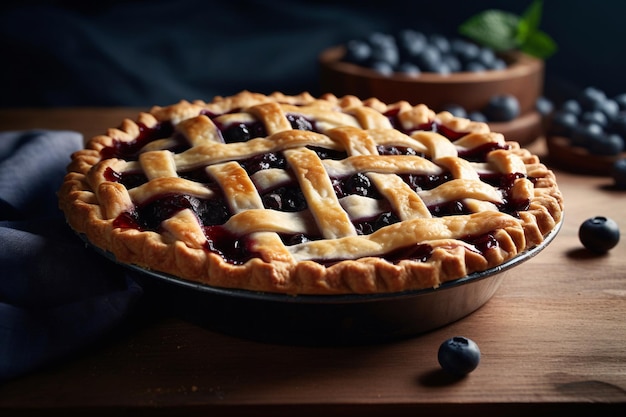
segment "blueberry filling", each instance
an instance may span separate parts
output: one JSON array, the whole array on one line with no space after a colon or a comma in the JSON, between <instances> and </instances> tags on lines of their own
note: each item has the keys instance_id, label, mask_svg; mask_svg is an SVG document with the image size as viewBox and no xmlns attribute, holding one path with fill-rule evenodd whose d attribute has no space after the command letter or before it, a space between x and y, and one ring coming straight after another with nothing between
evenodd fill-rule
<instances>
[{"instance_id":1,"label":"blueberry filling","mask_svg":"<svg viewBox=\"0 0 626 417\"><path fill-rule=\"evenodd\" d=\"M287 162L281 152L277 153L271 152L269 153L261 154L245 160L240 161L240 165L245 169L249 176L258 171L273 168L283 169L287 168Z\"/></svg>"},{"instance_id":2,"label":"blueberry filling","mask_svg":"<svg viewBox=\"0 0 626 417\"><path fill-rule=\"evenodd\" d=\"M223 227L219 226L208 226L203 228L207 241L204 247L209 251L218 254L224 259L235 265L240 265L255 257L259 257L259 255L250 250L250 239L246 237L238 237Z\"/></svg>"},{"instance_id":3,"label":"blueberry filling","mask_svg":"<svg viewBox=\"0 0 626 417\"><path fill-rule=\"evenodd\" d=\"M471 213L467 208L463 202L459 201L452 201L446 203L429 207L429 211L436 217L441 217L453 215L463 215Z\"/></svg>"},{"instance_id":4,"label":"blueberry filling","mask_svg":"<svg viewBox=\"0 0 626 417\"><path fill-rule=\"evenodd\" d=\"M128 189L134 188L148 182L147 176L141 172L130 172L118 173L109 167L104 171L104 176L107 181L118 182L124 185Z\"/></svg>"},{"instance_id":5,"label":"blueberry filling","mask_svg":"<svg viewBox=\"0 0 626 417\"><path fill-rule=\"evenodd\" d=\"M221 133L225 143L230 143L245 142L255 138L267 136L267 132L262 122L258 121L247 123L239 123L227 126L223 125L216 120L215 123ZM314 122L301 115L295 114L287 114L286 117L293 129L298 130L317 131L316 127Z\"/></svg>"},{"instance_id":6,"label":"blueberry filling","mask_svg":"<svg viewBox=\"0 0 626 417\"><path fill-rule=\"evenodd\" d=\"M400 176L404 181L407 184L415 191L428 190L435 188L444 183L452 179L450 172L445 172L441 174L404 174Z\"/></svg>"},{"instance_id":7,"label":"blueberry filling","mask_svg":"<svg viewBox=\"0 0 626 417\"><path fill-rule=\"evenodd\" d=\"M399 109L394 109L385 113L385 115L389 120L393 128L404 133L410 133L410 131L407 131L402 125L398 117L399 113ZM411 131L438 131L438 124L433 121L432 121L419 125ZM459 137L463 135L462 133Z\"/></svg>"},{"instance_id":8,"label":"blueberry filling","mask_svg":"<svg viewBox=\"0 0 626 417\"><path fill-rule=\"evenodd\" d=\"M458 154L458 156L467 160L471 162L484 162L488 154L492 151L500 149L508 149L508 145L503 145L499 143L495 142L490 142L470 150L460 151Z\"/></svg>"},{"instance_id":9,"label":"blueberry filling","mask_svg":"<svg viewBox=\"0 0 626 417\"><path fill-rule=\"evenodd\" d=\"M142 124L138 124L139 130L139 136L134 140L129 142L119 141L115 141L111 146L103 148L100 152L102 159L118 158L128 160L137 160L140 150L149 143L159 139L171 138L175 140L175 145L171 150L179 152L189 148L187 142L183 136L179 134L174 134L174 129L170 121L157 124L154 128L149 128Z\"/></svg>"},{"instance_id":10,"label":"blueberry filling","mask_svg":"<svg viewBox=\"0 0 626 417\"><path fill-rule=\"evenodd\" d=\"M501 211L517 217L519 211L523 211L528 210L530 203L530 199L519 199L513 198L511 193L515 180L526 177L520 173L513 173L504 175L500 174L494 175L481 175L481 180L495 187L500 189L503 195L503 202L497 207ZM535 179L528 177L528 178L533 183Z\"/></svg>"},{"instance_id":11,"label":"blueberry filling","mask_svg":"<svg viewBox=\"0 0 626 417\"><path fill-rule=\"evenodd\" d=\"M287 114L286 117L289 122L290 122L292 129L297 130L313 131L318 132L315 123L311 120L301 115L295 114Z\"/></svg>"},{"instance_id":12,"label":"blueberry filling","mask_svg":"<svg viewBox=\"0 0 626 417\"><path fill-rule=\"evenodd\" d=\"M308 148L316 152L320 159L341 160L347 158L348 154L344 151L340 151L318 147L309 146Z\"/></svg>"},{"instance_id":13,"label":"blueberry filling","mask_svg":"<svg viewBox=\"0 0 626 417\"><path fill-rule=\"evenodd\" d=\"M312 241L321 239L321 236L314 236L306 235L302 233L292 234L288 234L280 233L279 235L284 244L288 246L304 243Z\"/></svg>"},{"instance_id":14,"label":"blueberry filling","mask_svg":"<svg viewBox=\"0 0 626 417\"><path fill-rule=\"evenodd\" d=\"M207 240L206 249L219 255L228 262L239 265L259 255L251 252L251 243L248 237L237 237L222 226L232 215L219 189L203 168L178 173L180 177L205 184L216 192L217 198L203 199L188 195L165 195L137 206L132 210L121 214L114 222L115 227L159 231L163 221L184 209L191 209L200 221ZM135 161L145 145L155 140L168 138L174 139L169 150L176 153L185 151L189 146L182 134L176 133L170 123L166 122L149 129L141 124L138 138L130 142L118 141L101 151L102 158L122 158ZM307 209L307 202L297 184L285 184L260 195L265 208L286 212L297 212ZM354 195L375 199L383 198L366 174L359 173L342 178L331 178L333 188L338 198ZM480 179L502 190L504 202L498 206L499 210L513 215L529 207L530 201L519 201L512 198L510 192L516 179L521 178L521 174L509 175L484 175ZM215 121L225 143L244 142L254 138L268 136L262 122L241 123L224 126ZM269 152L239 161L249 175L268 169L290 169L282 152ZM415 191L430 190L453 179L449 171L436 175L414 174L402 174L402 179ZM394 264L405 259L425 261L431 256L432 248L429 244L418 244L398 249L381 256ZM353 220L358 235L368 235L382 228L400 221L394 212L384 212L371 218ZM119 173L108 167L104 174L106 180L122 183L128 190L148 182L144 173ZM453 201L427 208L437 217L471 213L462 201ZM473 162L484 162L489 152L507 147L497 143L490 143L469 151L459 151L459 156ZM498 245L497 241L491 234L480 236L468 236L462 239L473 245L479 251L484 252ZM410 155L426 157L408 146L377 146L378 153L382 155ZM414 130L434 131L454 140L467 133L454 131L430 121ZM287 118L294 129L317 131L316 123L299 114L288 114ZM318 240L322 237L295 233L278 235L287 246ZM309 147L323 159L341 160L347 157L346 152L318 147ZM398 130L410 133L402 129L396 109L386 114L393 126ZM326 265L332 265L335 261L318 261ZM203 113L214 119L220 115Z\"/></svg>"},{"instance_id":15,"label":"blueberry filling","mask_svg":"<svg viewBox=\"0 0 626 417\"><path fill-rule=\"evenodd\" d=\"M376 217L371 219L355 221L354 225L358 235L368 235L382 228L398 222L400 221L398 217L394 214L390 212L385 212Z\"/></svg>"},{"instance_id":16,"label":"blueberry filling","mask_svg":"<svg viewBox=\"0 0 626 417\"><path fill-rule=\"evenodd\" d=\"M290 185L277 188L262 195L261 198L265 208L270 209L287 212L296 212L304 210L307 208L307 202L300 188L294 185Z\"/></svg>"},{"instance_id":17,"label":"blueberry filling","mask_svg":"<svg viewBox=\"0 0 626 417\"><path fill-rule=\"evenodd\" d=\"M196 182L209 185L214 183L213 178L208 175L204 167L188 171L180 172L178 173L179 177Z\"/></svg>"},{"instance_id":18,"label":"blueberry filling","mask_svg":"<svg viewBox=\"0 0 626 417\"><path fill-rule=\"evenodd\" d=\"M331 180L336 194L338 198L342 198L348 195L359 195L364 197L368 197L376 199L381 199L382 197L366 175L362 173L356 173L356 174L343 178L334 178Z\"/></svg>"},{"instance_id":19,"label":"blueberry filling","mask_svg":"<svg viewBox=\"0 0 626 417\"><path fill-rule=\"evenodd\" d=\"M204 226L222 225L232 216L222 197L210 199L202 199L188 195L173 194L162 196L157 199L149 201L135 207L134 210L122 213L114 222L114 227L128 227L146 231L158 231L162 222L184 209L191 209L198 217Z\"/></svg>"},{"instance_id":20,"label":"blueberry filling","mask_svg":"<svg viewBox=\"0 0 626 417\"><path fill-rule=\"evenodd\" d=\"M381 155L401 155L418 156L422 157L426 156L423 153L415 151L415 150L409 147L395 146L389 146L377 145L377 152Z\"/></svg>"},{"instance_id":21,"label":"blueberry filling","mask_svg":"<svg viewBox=\"0 0 626 417\"><path fill-rule=\"evenodd\" d=\"M240 123L225 127L216 122L216 125L221 132L225 143L231 143L246 142L254 138L267 136L267 134L264 125L260 122L255 122L251 123Z\"/></svg>"},{"instance_id":22,"label":"blueberry filling","mask_svg":"<svg viewBox=\"0 0 626 417\"><path fill-rule=\"evenodd\" d=\"M394 250L380 256L382 258L391 263L396 264L403 260L407 260L421 262L427 262L431 255L433 248L428 244L417 244L405 247ZM317 260L315 261L326 266L331 266L334 264L343 261L340 259L334 260Z\"/></svg>"}]
</instances>

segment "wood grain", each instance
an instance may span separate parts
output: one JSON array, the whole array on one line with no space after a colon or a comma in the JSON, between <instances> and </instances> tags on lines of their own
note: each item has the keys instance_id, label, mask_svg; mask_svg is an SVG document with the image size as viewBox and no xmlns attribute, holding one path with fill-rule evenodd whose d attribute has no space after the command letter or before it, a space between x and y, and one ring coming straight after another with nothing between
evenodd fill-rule
<instances>
[{"instance_id":1,"label":"wood grain","mask_svg":"<svg viewBox=\"0 0 626 417\"><path fill-rule=\"evenodd\" d=\"M510 271L493 298L479 310L454 324L407 340L376 345L344 347L312 347L262 343L215 332L161 305L149 310L151 317L139 317L105 341L76 356L0 386L0 416L45 415L62 411L66 416L181 415L322 415L331 416L476 415L539 416L565 412L571 415L616 415L626 409L626 237L608 254L600 256L587 253L577 240L578 227L586 218L601 214L612 218L626 231L626 191L614 190L610 178L580 176L556 170L566 206L563 228L550 246L534 258ZM121 117L135 117L136 109L7 109L0 111L0 130L36 128L77 130L89 137L119 123ZM441 372L435 356L440 342L456 334L473 338L481 348L482 359L478 369L464 379L452 379ZM541 140L531 146L541 154L545 147Z\"/></svg>"}]
</instances>

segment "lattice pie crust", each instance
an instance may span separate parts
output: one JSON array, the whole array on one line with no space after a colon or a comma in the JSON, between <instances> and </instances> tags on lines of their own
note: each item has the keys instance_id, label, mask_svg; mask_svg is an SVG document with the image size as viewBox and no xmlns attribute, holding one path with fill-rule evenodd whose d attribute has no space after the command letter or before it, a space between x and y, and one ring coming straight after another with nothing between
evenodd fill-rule
<instances>
[{"instance_id":1,"label":"lattice pie crust","mask_svg":"<svg viewBox=\"0 0 626 417\"><path fill-rule=\"evenodd\" d=\"M118 261L216 287L294 294L384 293L438 287L441 283L492 268L539 244L561 219L564 204L553 173L533 154L482 124L404 102L386 104L376 99L360 100L353 96L265 95L245 91L230 97L216 97L210 103L182 101L167 107L157 106L88 141L84 149L74 153L58 198L70 226L98 247L113 254Z\"/></svg>"}]
</instances>

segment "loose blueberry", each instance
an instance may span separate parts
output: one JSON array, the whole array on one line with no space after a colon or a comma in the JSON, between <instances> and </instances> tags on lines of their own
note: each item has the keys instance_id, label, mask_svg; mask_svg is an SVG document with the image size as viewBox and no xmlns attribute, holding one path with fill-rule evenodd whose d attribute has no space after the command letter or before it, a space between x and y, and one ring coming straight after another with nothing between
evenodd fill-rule
<instances>
[{"instance_id":1,"label":"loose blueberry","mask_svg":"<svg viewBox=\"0 0 626 417\"><path fill-rule=\"evenodd\" d=\"M620 189L626 189L626 157L618 160L613 164L611 172L612 177L614 181L615 186Z\"/></svg>"},{"instance_id":2,"label":"loose blueberry","mask_svg":"<svg viewBox=\"0 0 626 417\"><path fill-rule=\"evenodd\" d=\"M620 237L620 232L618 224L612 219L602 216L598 216L587 219L583 222L579 229L579 239L585 248L591 252L600 253L606 253L618 244Z\"/></svg>"},{"instance_id":3,"label":"loose blueberry","mask_svg":"<svg viewBox=\"0 0 626 417\"><path fill-rule=\"evenodd\" d=\"M478 345L472 340L462 336L455 336L443 342L440 346L438 352L438 361L441 367L447 372L454 375L461 376L467 375L476 369L480 361L481 354Z\"/></svg>"},{"instance_id":4,"label":"loose blueberry","mask_svg":"<svg viewBox=\"0 0 626 417\"><path fill-rule=\"evenodd\" d=\"M488 120L496 122L504 122L514 120L520 113L520 107L518 99L514 96L509 94L504 94L502 95L496 95L491 98L483 111Z\"/></svg>"}]
</instances>

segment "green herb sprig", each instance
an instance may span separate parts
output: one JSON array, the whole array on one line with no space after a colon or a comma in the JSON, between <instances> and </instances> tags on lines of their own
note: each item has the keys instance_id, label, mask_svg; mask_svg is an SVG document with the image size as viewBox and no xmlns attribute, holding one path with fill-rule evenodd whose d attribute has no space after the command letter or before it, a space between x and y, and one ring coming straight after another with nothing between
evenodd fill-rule
<instances>
[{"instance_id":1,"label":"green herb sprig","mask_svg":"<svg viewBox=\"0 0 626 417\"><path fill-rule=\"evenodd\" d=\"M538 28L541 21L543 4L542 0L534 0L521 16L505 11L494 9L486 10L469 18L459 26L459 33L480 44L490 47L496 51L503 52L516 49L538 58L545 59L554 54L557 49L556 42L546 33Z\"/></svg>"}]
</instances>

